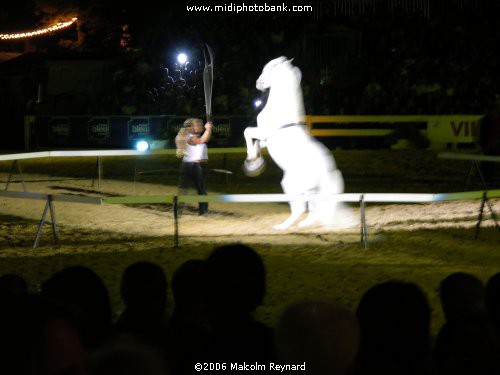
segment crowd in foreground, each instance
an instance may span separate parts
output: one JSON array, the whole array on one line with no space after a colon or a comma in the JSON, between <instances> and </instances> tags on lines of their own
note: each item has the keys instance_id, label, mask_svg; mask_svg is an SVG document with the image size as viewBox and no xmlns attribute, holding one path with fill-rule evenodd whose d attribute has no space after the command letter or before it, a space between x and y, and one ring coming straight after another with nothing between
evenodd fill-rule
<instances>
[{"instance_id":1,"label":"crowd in foreground","mask_svg":"<svg viewBox=\"0 0 500 375\"><path fill-rule=\"evenodd\" d=\"M89 267L71 266L54 273L40 287L38 293L30 293L25 280L19 275L11 274L0 276L0 374L19 374L68 375L72 374L177 375L194 373L233 374L243 371L257 371L263 374L277 373L325 375L330 374L430 374L500 374L500 273L493 275L485 284L473 274L458 272L450 274L438 285L445 322L435 338L430 333L431 314L428 299L417 284L394 280L376 284L364 293L355 312L330 299L301 301L288 305L273 328L255 319L252 313L262 303L266 288L266 271L261 256L250 247L243 244L231 244L218 247L205 259L188 260L177 269L169 282L161 265L148 261L135 262L126 268L121 279L121 296L125 309L114 319L107 289L100 277ZM174 298L172 313L167 317L167 291L170 286Z\"/></svg>"}]
</instances>

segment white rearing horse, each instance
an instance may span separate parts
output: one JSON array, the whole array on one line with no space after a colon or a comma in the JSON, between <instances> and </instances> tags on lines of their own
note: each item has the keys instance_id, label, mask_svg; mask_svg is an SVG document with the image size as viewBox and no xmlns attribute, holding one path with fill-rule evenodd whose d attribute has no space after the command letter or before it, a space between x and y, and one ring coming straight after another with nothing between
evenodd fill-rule
<instances>
[{"instance_id":1,"label":"white rearing horse","mask_svg":"<svg viewBox=\"0 0 500 375\"><path fill-rule=\"evenodd\" d=\"M309 135L305 128L304 121L304 107L301 86L301 71L283 56L268 62L256 82L257 89L261 91L270 90L267 102L257 117L257 127L247 127L244 132L247 148L247 158L243 167L244 171L250 176L257 176L263 170L264 160L260 154L260 148L266 145L270 156L283 171L282 188L285 194L295 195L310 194L329 194L342 193L344 188L342 175L337 168L331 152L321 143ZM291 215L283 222L273 227L276 229L285 229L295 223L304 212L309 211L308 217L300 222L299 226L318 224L327 226L332 225L336 206L335 199L324 201L290 201Z\"/></svg>"}]
</instances>

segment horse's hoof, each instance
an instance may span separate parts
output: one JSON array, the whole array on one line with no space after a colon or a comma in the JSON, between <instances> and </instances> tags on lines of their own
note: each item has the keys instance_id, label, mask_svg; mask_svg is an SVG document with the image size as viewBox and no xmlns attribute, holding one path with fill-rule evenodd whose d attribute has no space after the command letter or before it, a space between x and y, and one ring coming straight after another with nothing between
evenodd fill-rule
<instances>
[{"instance_id":1,"label":"horse's hoof","mask_svg":"<svg viewBox=\"0 0 500 375\"><path fill-rule=\"evenodd\" d=\"M290 226L287 224L282 224L284 223L273 226L274 231L275 230L278 230L283 231L281 230L285 230Z\"/></svg>"},{"instance_id":2,"label":"horse's hoof","mask_svg":"<svg viewBox=\"0 0 500 375\"><path fill-rule=\"evenodd\" d=\"M262 156L259 156L255 159L246 159L242 167L243 171L247 176L251 177L255 177L261 174L264 170L266 165L265 160Z\"/></svg>"},{"instance_id":3,"label":"horse's hoof","mask_svg":"<svg viewBox=\"0 0 500 375\"><path fill-rule=\"evenodd\" d=\"M306 227L311 226L317 223L317 219L315 218L311 218L309 217L303 220L298 223L298 226L302 228Z\"/></svg>"}]
</instances>

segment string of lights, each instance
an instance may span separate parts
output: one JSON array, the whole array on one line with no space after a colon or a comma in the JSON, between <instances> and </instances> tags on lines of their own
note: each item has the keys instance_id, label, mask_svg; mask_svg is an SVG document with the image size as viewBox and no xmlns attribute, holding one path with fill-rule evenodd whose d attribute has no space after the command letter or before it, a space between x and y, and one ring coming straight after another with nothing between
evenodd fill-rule
<instances>
[{"instance_id":1,"label":"string of lights","mask_svg":"<svg viewBox=\"0 0 500 375\"><path fill-rule=\"evenodd\" d=\"M24 39L38 36L56 31L66 28L70 26L77 21L76 16L70 20L65 22L59 22L55 24L48 27L32 31L19 33L0 34L0 40Z\"/></svg>"}]
</instances>

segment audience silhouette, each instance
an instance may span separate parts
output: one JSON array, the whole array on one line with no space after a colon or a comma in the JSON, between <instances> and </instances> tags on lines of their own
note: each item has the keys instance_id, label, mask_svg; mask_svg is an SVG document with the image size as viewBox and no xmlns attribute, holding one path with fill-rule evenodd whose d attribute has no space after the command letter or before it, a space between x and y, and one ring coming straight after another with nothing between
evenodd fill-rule
<instances>
[{"instance_id":1,"label":"audience silhouette","mask_svg":"<svg viewBox=\"0 0 500 375\"><path fill-rule=\"evenodd\" d=\"M208 321L206 318L206 311L202 296L202 276L204 264L204 260L198 259L193 259L185 262L174 272L172 279L172 292L174 300L174 308L169 322L168 333L169 346L168 344L167 358L171 371L175 374L187 374L193 372L194 365L201 360L208 345Z\"/></svg>"},{"instance_id":2,"label":"audience silhouette","mask_svg":"<svg viewBox=\"0 0 500 375\"><path fill-rule=\"evenodd\" d=\"M449 320L459 316L474 313L485 311L484 298L484 286L481 280L471 274L463 272L456 272L451 274L441 281L439 288L440 299L445 319Z\"/></svg>"},{"instance_id":3,"label":"audience silhouette","mask_svg":"<svg viewBox=\"0 0 500 375\"><path fill-rule=\"evenodd\" d=\"M109 338L112 332L112 318L111 305L107 289L101 278L90 268L83 266L70 266L60 271L56 272L47 280L41 286L41 295L45 298L56 303L61 303L69 309L75 321L76 326L85 347L88 350L96 348Z\"/></svg>"},{"instance_id":4,"label":"audience silhouette","mask_svg":"<svg viewBox=\"0 0 500 375\"><path fill-rule=\"evenodd\" d=\"M278 360L284 364L304 364L308 375L335 375L348 374L358 350L359 342L359 328L356 315L340 304L324 300L309 300L293 304L288 307L280 318L276 330L276 347Z\"/></svg>"},{"instance_id":5,"label":"audience silhouette","mask_svg":"<svg viewBox=\"0 0 500 375\"><path fill-rule=\"evenodd\" d=\"M485 291L485 303L488 314L498 337L500 341L500 271L489 278L486 284Z\"/></svg>"},{"instance_id":6,"label":"audience silhouette","mask_svg":"<svg viewBox=\"0 0 500 375\"><path fill-rule=\"evenodd\" d=\"M195 364L200 363L226 363L229 370L232 364L258 364L305 365L305 374L459 375L464 374L495 375L500 373L500 337L499 333L500 291L500 272L492 276L485 286L475 275L463 272L453 272L440 282L438 290L445 318L432 347L430 333L430 309L427 298L418 285L411 282L392 280L373 285L363 294L355 313L342 305L327 298L314 300L304 299L288 305L279 317L275 329L255 319L253 314L263 302L266 290L266 272L262 258L253 248L241 243L233 243L215 248L206 259L192 259L181 264L172 275L171 284L174 305L170 318L167 313L168 280L161 264L147 261L136 262L126 267L121 280L121 296L126 307L113 325L108 291L100 277L87 266L72 266L53 273L36 292L30 292L27 281L17 274L0 275L0 374L19 375L109 375L180 375L196 373Z\"/></svg>"},{"instance_id":7,"label":"audience silhouette","mask_svg":"<svg viewBox=\"0 0 500 375\"><path fill-rule=\"evenodd\" d=\"M442 327L437 337L433 355L433 363L434 373L438 375L463 375L467 374L482 375L491 375L500 373L500 348L499 341L489 320L486 314L481 312L459 315L446 322Z\"/></svg>"},{"instance_id":8,"label":"audience silhouette","mask_svg":"<svg viewBox=\"0 0 500 375\"><path fill-rule=\"evenodd\" d=\"M425 374L429 373L430 347L430 308L426 297L419 287L413 283L400 281L388 281L371 287L362 297L357 312L361 333L360 347L357 360L357 371L361 374L383 374L387 375L396 374Z\"/></svg>"},{"instance_id":9,"label":"audience silhouette","mask_svg":"<svg viewBox=\"0 0 500 375\"><path fill-rule=\"evenodd\" d=\"M264 265L261 258L253 249L246 245L237 243L218 247L211 253L205 263L202 278L203 295L207 309L207 314L209 326L209 346L206 354L208 358L216 359L222 362L255 361L264 363L274 360L274 350L273 329L254 319L252 314L258 306L262 304L266 286L266 275Z\"/></svg>"},{"instance_id":10,"label":"audience silhouette","mask_svg":"<svg viewBox=\"0 0 500 375\"><path fill-rule=\"evenodd\" d=\"M125 309L120 315L114 327L116 334L129 334L145 344L157 347L164 347L166 338L166 330L168 322L166 313L167 301L167 290L168 286L167 279L162 267L160 265L145 261L141 261L130 265L126 269L123 274L121 282L121 297L125 305Z\"/></svg>"},{"instance_id":11,"label":"audience silhouette","mask_svg":"<svg viewBox=\"0 0 500 375\"><path fill-rule=\"evenodd\" d=\"M172 315L171 320L180 323L185 323L203 326L206 322L203 322L204 310L202 295L202 280L204 260L198 259L193 259L185 262L174 272L172 279L172 292L175 304Z\"/></svg>"},{"instance_id":12,"label":"audience silhouette","mask_svg":"<svg viewBox=\"0 0 500 375\"><path fill-rule=\"evenodd\" d=\"M28 294L28 288L26 280L20 276L15 274L7 274L0 277L0 300L4 301L7 297L8 299L15 298L19 296L23 296Z\"/></svg>"},{"instance_id":13,"label":"audience silhouette","mask_svg":"<svg viewBox=\"0 0 500 375\"><path fill-rule=\"evenodd\" d=\"M0 310L0 374L19 375L45 374L49 375L66 374L85 375L85 362L86 352L76 327L74 318L66 306L45 299L38 295L24 294L5 302Z\"/></svg>"}]
</instances>

